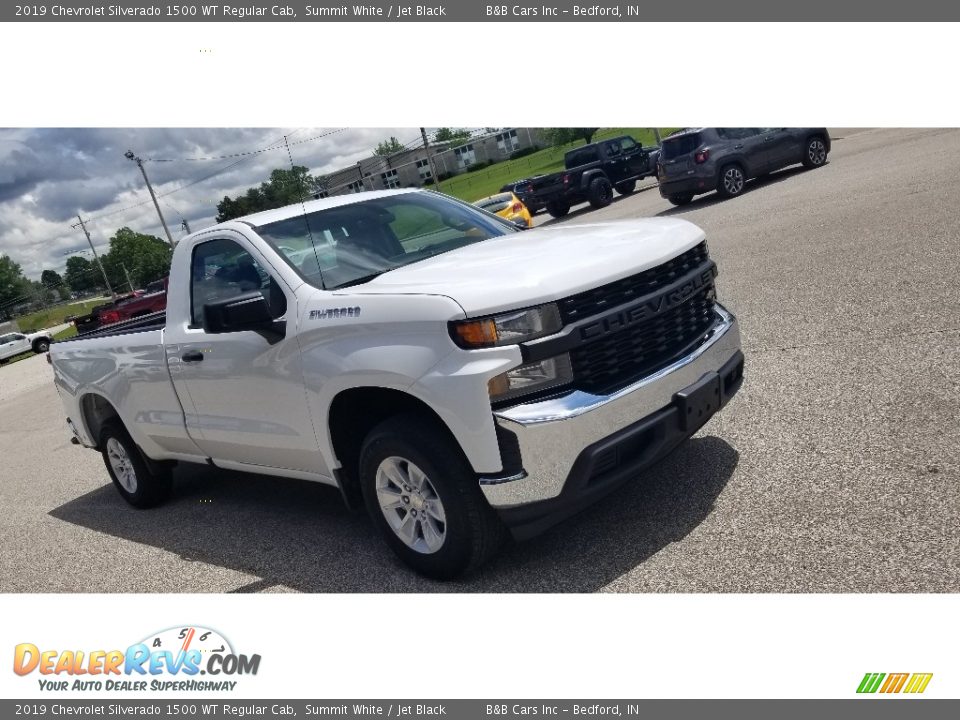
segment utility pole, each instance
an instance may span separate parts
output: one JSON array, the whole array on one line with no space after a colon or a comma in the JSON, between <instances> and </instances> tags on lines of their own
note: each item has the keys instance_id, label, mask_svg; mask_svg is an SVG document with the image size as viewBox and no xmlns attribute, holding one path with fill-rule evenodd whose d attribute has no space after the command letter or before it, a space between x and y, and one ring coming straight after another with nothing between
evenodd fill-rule
<instances>
[{"instance_id":1,"label":"utility pole","mask_svg":"<svg viewBox=\"0 0 960 720\"><path fill-rule=\"evenodd\" d=\"M134 286L132 282L125 264L121 263L121 267L124 273L131 293L135 290Z\"/></svg>"},{"instance_id":2,"label":"utility pole","mask_svg":"<svg viewBox=\"0 0 960 720\"><path fill-rule=\"evenodd\" d=\"M660 133L658 128L653 128L653 132L655 137L656 143L658 147L662 144Z\"/></svg>"},{"instance_id":3,"label":"utility pole","mask_svg":"<svg viewBox=\"0 0 960 720\"><path fill-rule=\"evenodd\" d=\"M182 218L182 224L181 222L182 229L188 234L192 233L190 227L186 218Z\"/></svg>"},{"instance_id":4,"label":"utility pole","mask_svg":"<svg viewBox=\"0 0 960 720\"><path fill-rule=\"evenodd\" d=\"M138 166L142 174L149 192L170 245L175 247L175 243L160 209L159 204L140 157L134 155L132 151L128 150L125 154L126 158L135 162Z\"/></svg>"},{"instance_id":5,"label":"utility pole","mask_svg":"<svg viewBox=\"0 0 960 720\"><path fill-rule=\"evenodd\" d=\"M87 240L96 262L102 274L105 284L113 299L116 300L116 296L110 284L102 264L92 242L91 236L87 230L83 220L78 213L78 218L79 224L85 234Z\"/></svg>"},{"instance_id":6,"label":"utility pole","mask_svg":"<svg viewBox=\"0 0 960 720\"><path fill-rule=\"evenodd\" d=\"M441 190L439 176L436 171L433 156L430 154L429 145L425 128L420 128L424 146L432 176L433 176L434 184L437 190Z\"/></svg>"}]
</instances>

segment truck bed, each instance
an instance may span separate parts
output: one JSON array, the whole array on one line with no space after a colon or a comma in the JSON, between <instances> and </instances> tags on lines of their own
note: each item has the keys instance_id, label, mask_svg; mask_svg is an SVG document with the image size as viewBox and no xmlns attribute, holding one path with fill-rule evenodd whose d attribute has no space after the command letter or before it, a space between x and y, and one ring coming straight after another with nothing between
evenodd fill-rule
<instances>
[{"instance_id":1,"label":"truck bed","mask_svg":"<svg viewBox=\"0 0 960 720\"><path fill-rule=\"evenodd\" d=\"M104 337L124 335L163 329L166 323L166 311L159 311L130 320L110 325L103 328L62 340L55 341L59 344Z\"/></svg>"}]
</instances>

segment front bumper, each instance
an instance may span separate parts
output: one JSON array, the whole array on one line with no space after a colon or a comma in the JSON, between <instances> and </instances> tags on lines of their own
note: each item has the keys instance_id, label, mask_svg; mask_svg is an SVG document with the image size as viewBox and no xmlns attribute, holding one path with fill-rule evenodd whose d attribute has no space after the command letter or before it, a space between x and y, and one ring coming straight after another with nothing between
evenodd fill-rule
<instances>
[{"instance_id":1,"label":"front bumper","mask_svg":"<svg viewBox=\"0 0 960 720\"><path fill-rule=\"evenodd\" d=\"M505 465L505 476L480 478L481 488L486 498L518 538L529 537L585 507L670 452L678 444L696 432L741 387L743 362L736 318L717 303L718 320L700 346L674 363L610 395L600 396L576 390L561 396L496 410L494 415L504 455L513 459ZM707 395L719 394L713 401Z\"/></svg>"}]
</instances>

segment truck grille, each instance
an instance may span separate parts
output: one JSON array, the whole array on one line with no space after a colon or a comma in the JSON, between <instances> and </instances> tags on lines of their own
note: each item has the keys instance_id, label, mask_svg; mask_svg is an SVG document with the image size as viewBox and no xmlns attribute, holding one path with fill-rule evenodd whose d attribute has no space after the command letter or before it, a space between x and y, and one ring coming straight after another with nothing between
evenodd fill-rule
<instances>
[{"instance_id":1,"label":"truck grille","mask_svg":"<svg viewBox=\"0 0 960 720\"><path fill-rule=\"evenodd\" d=\"M562 321L566 324L594 315L660 289L707 261L709 257L705 240L698 245L661 265L612 283L568 297L558 302Z\"/></svg>"},{"instance_id":2,"label":"truck grille","mask_svg":"<svg viewBox=\"0 0 960 720\"><path fill-rule=\"evenodd\" d=\"M608 393L627 385L639 378L657 371L686 354L698 344L717 319L714 307L714 288L712 284L703 288L683 303L646 321L632 326L574 350L570 353L575 384L580 389L595 393Z\"/></svg>"}]
</instances>

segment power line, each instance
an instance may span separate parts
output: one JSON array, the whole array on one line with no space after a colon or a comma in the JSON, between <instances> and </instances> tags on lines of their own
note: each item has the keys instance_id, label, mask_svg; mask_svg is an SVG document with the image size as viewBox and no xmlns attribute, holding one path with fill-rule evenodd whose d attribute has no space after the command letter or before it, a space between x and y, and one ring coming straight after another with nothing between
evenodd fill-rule
<instances>
[{"instance_id":1,"label":"power line","mask_svg":"<svg viewBox=\"0 0 960 720\"><path fill-rule=\"evenodd\" d=\"M142 158L146 162L188 162L211 161L253 156L275 150L284 149L285 145L282 139L265 147L254 150L221 155L204 156L181 158ZM337 128L305 139L290 143L290 145L299 145L342 132L349 128ZM289 135L299 132L299 130L293 130Z\"/></svg>"}]
</instances>

